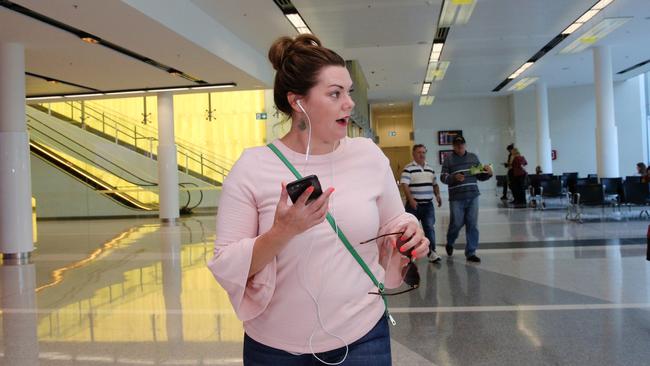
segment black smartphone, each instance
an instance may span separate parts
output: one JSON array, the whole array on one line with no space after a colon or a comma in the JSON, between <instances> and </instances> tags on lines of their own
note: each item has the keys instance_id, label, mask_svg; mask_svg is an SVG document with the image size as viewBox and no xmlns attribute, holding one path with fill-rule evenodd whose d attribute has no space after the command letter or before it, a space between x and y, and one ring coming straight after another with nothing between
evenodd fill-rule
<instances>
[{"instance_id":1,"label":"black smartphone","mask_svg":"<svg viewBox=\"0 0 650 366\"><path fill-rule=\"evenodd\" d=\"M286 188L289 195L294 204L298 199L308 187L313 186L314 190L308 198L307 203L308 203L318 198L323 192L319 181L316 175L310 175L300 179L287 184Z\"/></svg>"}]
</instances>

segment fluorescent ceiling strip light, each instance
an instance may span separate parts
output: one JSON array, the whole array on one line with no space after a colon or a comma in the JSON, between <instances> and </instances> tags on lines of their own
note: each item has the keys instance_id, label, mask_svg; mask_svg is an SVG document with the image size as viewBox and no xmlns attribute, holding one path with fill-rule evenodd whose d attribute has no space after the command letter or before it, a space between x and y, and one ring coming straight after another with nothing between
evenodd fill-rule
<instances>
[{"instance_id":1,"label":"fluorescent ceiling strip light","mask_svg":"<svg viewBox=\"0 0 650 366\"><path fill-rule=\"evenodd\" d=\"M476 5L476 0L444 0L443 8L441 14L439 27L448 27L452 25L466 24L468 21Z\"/></svg>"},{"instance_id":2,"label":"fluorescent ceiling strip light","mask_svg":"<svg viewBox=\"0 0 650 366\"><path fill-rule=\"evenodd\" d=\"M47 100L56 99L60 99L64 97L63 95L60 95L58 96L37 97L27 97L26 100Z\"/></svg>"},{"instance_id":3,"label":"fluorescent ceiling strip light","mask_svg":"<svg viewBox=\"0 0 650 366\"><path fill-rule=\"evenodd\" d=\"M421 95L427 95L429 91L431 85L432 84L428 82L424 82L422 88Z\"/></svg>"},{"instance_id":4,"label":"fluorescent ceiling strip light","mask_svg":"<svg viewBox=\"0 0 650 366\"><path fill-rule=\"evenodd\" d=\"M510 91L519 91L524 89L531 84L538 80L538 77L527 77L520 80L508 89Z\"/></svg>"},{"instance_id":5,"label":"fluorescent ceiling strip light","mask_svg":"<svg viewBox=\"0 0 650 366\"><path fill-rule=\"evenodd\" d=\"M103 95L108 96L122 95L145 94L163 92L186 91L216 89L231 88L238 85L234 83L229 83L227 84L223 84L200 86L194 87L190 86L186 87L175 87L151 89L118 91L112 91L97 93L85 93L67 94L50 96L46 96L38 97L40 96L27 97L26 100L43 100L69 98L81 98L101 96Z\"/></svg>"},{"instance_id":6,"label":"fluorescent ceiling strip light","mask_svg":"<svg viewBox=\"0 0 650 366\"><path fill-rule=\"evenodd\" d=\"M584 13L579 19L574 22L577 23L585 23L587 22L597 14L598 14L599 10L595 10L591 9Z\"/></svg>"},{"instance_id":7,"label":"fluorescent ceiling strip light","mask_svg":"<svg viewBox=\"0 0 650 366\"><path fill-rule=\"evenodd\" d=\"M607 6L615 0L602 0L597 3L589 10L586 12L566 29L561 33L565 35L571 34L591 19Z\"/></svg>"},{"instance_id":8,"label":"fluorescent ceiling strip light","mask_svg":"<svg viewBox=\"0 0 650 366\"><path fill-rule=\"evenodd\" d=\"M286 16L291 23L295 28L305 28L307 27L305 23L300 15L296 13L292 14L286 14Z\"/></svg>"},{"instance_id":9,"label":"fluorescent ceiling strip light","mask_svg":"<svg viewBox=\"0 0 650 366\"><path fill-rule=\"evenodd\" d=\"M435 96L421 96L419 100L419 105L422 106L430 106L433 102L435 98Z\"/></svg>"},{"instance_id":10,"label":"fluorescent ceiling strip light","mask_svg":"<svg viewBox=\"0 0 650 366\"><path fill-rule=\"evenodd\" d=\"M514 79L516 78L527 69L534 64L532 63L534 62L527 62L524 64L512 74L509 78L510 79Z\"/></svg>"},{"instance_id":11,"label":"fluorescent ceiling strip light","mask_svg":"<svg viewBox=\"0 0 650 366\"><path fill-rule=\"evenodd\" d=\"M431 62L435 62L439 61L444 45L444 43L434 43L431 52L429 60Z\"/></svg>"},{"instance_id":12,"label":"fluorescent ceiling strip light","mask_svg":"<svg viewBox=\"0 0 650 366\"><path fill-rule=\"evenodd\" d=\"M312 34L312 32L308 29L310 28L304 27L299 27L301 28L296 28L299 34Z\"/></svg>"},{"instance_id":13,"label":"fluorescent ceiling strip light","mask_svg":"<svg viewBox=\"0 0 650 366\"><path fill-rule=\"evenodd\" d=\"M188 87L181 87L179 88L164 88L147 90L146 92L154 93L157 92L162 92L181 91L190 90L190 88Z\"/></svg>"},{"instance_id":14,"label":"fluorescent ceiling strip light","mask_svg":"<svg viewBox=\"0 0 650 366\"><path fill-rule=\"evenodd\" d=\"M573 23L562 32L562 34L567 34L565 35L571 34L581 27L584 24L582 23Z\"/></svg>"},{"instance_id":15,"label":"fluorescent ceiling strip light","mask_svg":"<svg viewBox=\"0 0 650 366\"><path fill-rule=\"evenodd\" d=\"M106 95L103 93L91 93L91 94L73 95L63 95L64 98L68 98L83 97L92 97Z\"/></svg>"},{"instance_id":16,"label":"fluorescent ceiling strip light","mask_svg":"<svg viewBox=\"0 0 650 366\"><path fill-rule=\"evenodd\" d=\"M590 9L597 10L601 10L607 6L615 0L601 0Z\"/></svg>"},{"instance_id":17,"label":"fluorescent ceiling strip light","mask_svg":"<svg viewBox=\"0 0 650 366\"><path fill-rule=\"evenodd\" d=\"M237 86L234 84L222 84L224 85L205 86L195 87L191 87L188 89L193 90L197 90L212 89L231 88Z\"/></svg>"},{"instance_id":18,"label":"fluorescent ceiling strip light","mask_svg":"<svg viewBox=\"0 0 650 366\"><path fill-rule=\"evenodd\" d=\"M299 34L310 34L312 33L300 15L301 14L295 13L291 13L293 14L285 14L285 15L290 22L294 27Z\"/></svg>"},{"instance_id":19,"label":"fluorescent ceiling strip light","mask_svg":"<svg viewBox=\"0 0 650 366\"><path fill-rule=\"evenodd\" d=\"M610 33L624 24L632 18L630 17L620 17L618 18L606 18L576 39L559 52L561 54L577 53L582 51L591 46L608 35Z\"/></svg>"},{"instance_id":20,"label":"fluorescent ceiling strip light","mask_svg":"<svg viewBox=\"0 0 650 366\"><path fill-rule=\"evenodd\" d=\"M442 61L438 62L430 62L427 69L427 73L425 78L425 82L438 81L443 79L449 66L450 62L448 61Z\"/></svg>"},{"instance_id":21,"label":"fluorescent ceiling strip light","mask_svg":"<svg viewBox=\"0 0 650 366\"><path fill-rule=\"evenodd\" d=\"M147 92L144 90L138 90L134 91L122 91L110 92L106 92L105 95L122 95L137 94L141 94Z\"/></svg>"}]
</instances>

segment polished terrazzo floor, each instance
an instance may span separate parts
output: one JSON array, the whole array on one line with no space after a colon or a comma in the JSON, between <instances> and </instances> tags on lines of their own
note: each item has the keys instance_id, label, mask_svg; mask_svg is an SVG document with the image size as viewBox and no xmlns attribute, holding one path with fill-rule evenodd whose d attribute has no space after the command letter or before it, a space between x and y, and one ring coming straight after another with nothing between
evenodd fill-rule
<instances>
[{"instance_id":1,"label":"polished terrazzo floor","mask_svg":"<svg viewBox=\"0 0 650 366\"><path fill-rule=\"evenodd\" d=\"M457 254L435 265L420 260L421 288L390 300L390 309L399 324L391 329L394 365L650 365L650 263L645 258L647 228L650 220L638 219L638 209L615 211L597 208L587 210L582 224L565 220L565 211L555 205L544 211L504 208L492 192L481 196L480 225L482 264L467 264L462 255L463 235L459 238ZM166 226L153 219L38 221L38 241L31 265L0 265L0 365L241 365L242 326L234 315L225 292L216 283L204 265L211 255L215 216L184 217L178 225ZM437 244L443 244L448 220L448 208L446 204L437 211Z\"/></svg>"}]
</instances>

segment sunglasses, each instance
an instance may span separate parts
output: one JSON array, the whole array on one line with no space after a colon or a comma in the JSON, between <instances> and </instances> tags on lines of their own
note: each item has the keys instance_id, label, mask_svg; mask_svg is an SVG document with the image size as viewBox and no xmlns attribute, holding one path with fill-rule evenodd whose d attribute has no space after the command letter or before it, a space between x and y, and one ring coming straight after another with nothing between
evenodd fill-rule
<instances>
[{"instance_id":1,"label":"sunglasses","mask_svg":"<svg viewBox=\"0 0 650 366\"><path fill-rule=\"evenodd\" d=\"M396 292L391 293L369 292L369 294L376 295L393 296L403 294L414 290L418 288L420 284L420 276L415 262L411 260L402 270L401 274L404 282L410 288ZM396 232L381 235L376 237L359 243L360 244L366 244L387 236L396 235L402 236L406 232ZM412 259L410 252L399 252L410 259ZM408 239L402 242L398 239L398 250L402 244L406 243Z\"/></svg>"}]
</instances>

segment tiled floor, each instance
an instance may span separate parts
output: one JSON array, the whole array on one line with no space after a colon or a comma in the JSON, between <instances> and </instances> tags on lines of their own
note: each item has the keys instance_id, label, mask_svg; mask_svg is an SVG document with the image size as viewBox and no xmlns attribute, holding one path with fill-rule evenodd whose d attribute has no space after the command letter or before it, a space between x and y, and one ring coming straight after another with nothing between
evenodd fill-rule
<instances>
[{"instance_id":1,"label":"tiled floor","mask_svg":"<svg viewBox=\"0 0 650 366\"><path fill-rule=\"evenodd\" d=\"M645 260L645 236L650 220L638 220L638 211L613 214L611 209L590 209L583 224L566 221L563 210L538 211L502 208L492 192L481 197L480 226L482 264L467 265L460 249L455 256L434 265L420 261L421 288L390 300L391 310L399 324L391 328L394 365L650 365L650 262ZM228 299L204 265L211 254L214 235L214 216L185 217L178 226L164 226L154 219L59 221L39 221L39 238L32 265L0 265L0 365L241 365L242 326L233 313ZM437 243L443 244L448 220L447 204L437 210ZM461 235L458 247L465 241Z\"/></svg>"}]
</instances>

